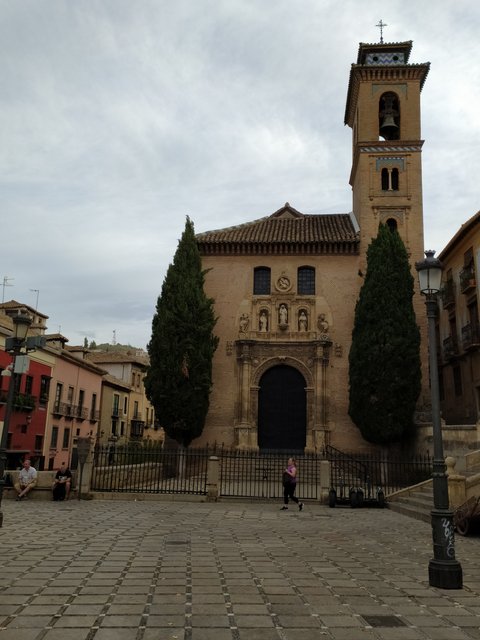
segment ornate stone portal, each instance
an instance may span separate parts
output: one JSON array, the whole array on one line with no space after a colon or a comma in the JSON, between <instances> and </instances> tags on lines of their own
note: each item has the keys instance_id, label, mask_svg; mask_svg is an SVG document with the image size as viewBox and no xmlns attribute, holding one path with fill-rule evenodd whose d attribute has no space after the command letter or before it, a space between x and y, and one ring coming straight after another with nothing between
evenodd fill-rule
<instances>
[{"instance_id":1,"label":"ornate stone portal","mask_svg":"<svg viewBox=\"0 0 480 640\"><path fill-rule=\"evenodd\" d=\"M235 425L235 444L238 449L258 449L258 395L262 376L267 370L280 364L295 368L302 374L306 383L306 452L320 451L329 441L328 410L328 382L327 378L331 341L326 334L320 337L306 341L271 341L242 339L236 340L236 351L238 367L238 390Z\"/></svg>"}]
</instances>

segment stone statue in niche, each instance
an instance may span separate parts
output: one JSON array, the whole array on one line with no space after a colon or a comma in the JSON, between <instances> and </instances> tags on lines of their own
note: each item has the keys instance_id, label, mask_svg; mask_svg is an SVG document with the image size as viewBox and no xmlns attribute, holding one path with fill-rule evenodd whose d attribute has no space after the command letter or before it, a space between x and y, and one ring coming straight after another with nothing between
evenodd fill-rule
<instances>
[{"instance_id":1,"label":"stone statue in niche","mask_svg":"<svg viewBox=\"0 0 480 640\"><path fill-rule=\"evenodd\" d=\"M244 333L248 330L249 322L249 318L248 314L244 313L243 313L240 318L239 324L240 330L240 332Z\"/></svg>"},{"instance_id":2,"label":"stone statue in niche","mask_svg":"<svg viewBox=\"0 0 480 640\"><path fill-rule=\"evenodd\" d=\"M279 324L282 325L287 325L288 323L288 311L286 305L282 303L280 306L279 311Z\"/></svg>"},{"instance_id":3,"label":"stone statue in niche","mask_svg":"<svg viewBox=\"0 0 480 640\"><path fill-rule=\"evenodd\" d=\"M260 314L259 321L259 328L260 332L266 332L268 329L268 316L265 310L262 310Z\"/></svg>"},{"instance_id":4,"label":"stone statue in niche","mask_svg":"<svg viewBox=\"0 0 480 640\"><path fill-rule=\"evenodd\" d=\"M300 332L304 332L307 331L308 321L307 315L306 314L303 308L300 312L298 320L298 327Z\"/></svg>"},{"instance_id":5,"label":"stone statue in niche","mask_svg":"<svg viewBox=\"0 0 480 640\"><path fill-rule=\"evenodd\" d=\"M318 320L318 327L321 333L324 333L322 334L328 333L329 329L329 324L327 320L326 321L325 313L324 315L323 313L319 315Z\"/></svg>"}]
</instances>

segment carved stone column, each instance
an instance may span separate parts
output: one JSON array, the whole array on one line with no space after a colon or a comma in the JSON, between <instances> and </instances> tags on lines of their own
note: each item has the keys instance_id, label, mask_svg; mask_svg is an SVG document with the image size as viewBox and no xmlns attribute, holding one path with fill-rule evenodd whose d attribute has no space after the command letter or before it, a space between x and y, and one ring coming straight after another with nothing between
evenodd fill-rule
<instances>
[{"instance_id":1,"label":"carved stone column","mask_svg":"<svg viewBox=\"0 0 480 640\"><path fill-rule=\"evenodd\" d=\"M330 442L330 433L328 423L329 418L328 409L329 390L328 389L328 369L330 353L332 342L330 338L327 334L321 334L319 339L316 344L315 369L316 391L317 404L315 410L315 420L313 429L311 446L314 451L320 451Z\"/></svg>"},{"instance_id":2,"label":"carved stone column","mask_svg":"<svg viewBox=\"0 0 480 640\"><path fill-rule=\"evenodd\" d=\"M237 343L237 358L239 369L239 383L238 390L239 396L238 400L239 414L238 422L235 427L235 441L237 449L251 449L251 433L252 427L250 419L251 411L250 405L251 365L251 348L254 341L244 340L239 340Z\"/></svg>"}]
</instances>

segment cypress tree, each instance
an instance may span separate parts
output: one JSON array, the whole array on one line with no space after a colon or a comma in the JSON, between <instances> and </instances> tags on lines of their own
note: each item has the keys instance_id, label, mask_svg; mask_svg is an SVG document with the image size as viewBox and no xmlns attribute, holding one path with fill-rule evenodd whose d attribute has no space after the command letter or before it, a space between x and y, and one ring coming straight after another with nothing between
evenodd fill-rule
<instances>
[{"instance_id":1,"label":"cypress tree","mask_svg":"<svg viewBox=\"0 0 480 640\"><path fill-rule=\"evenodd\" d=\"M212 359L219 340L213 333L215 322L213 300L207 297L204 291L205 271L202 270L201 259L196 242L193 224L188 217L172 263L167 270L152 322L152 333L148 348L150 363L145 380L146 394L155 409L156 417L168 436L186 447L202 433L209 405L209 396L212 384Z\"/></svg>"},{"instance_id":2,"label":"cypress tree","mask_svg":"<svg viewBox=\"0 0 480 640\"><path fill-rule=\"evenodd\" d=\"M415 405L421 390L420 335L413 307L414 284L405 247L397 231L393 231L381 224L377 236L370 244L367 251L367 270L356 306L351 348L349 356L349 415L367 441L378 444L386 444L399 441L413 432Z\"/></svg>"}]
</instances>

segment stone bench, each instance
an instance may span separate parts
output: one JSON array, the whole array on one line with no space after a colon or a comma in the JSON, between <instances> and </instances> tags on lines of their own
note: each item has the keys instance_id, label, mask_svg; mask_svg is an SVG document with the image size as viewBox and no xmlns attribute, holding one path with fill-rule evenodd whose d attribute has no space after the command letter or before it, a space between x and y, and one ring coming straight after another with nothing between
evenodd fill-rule
<instances>
[{"instance_id":1,"label":"stone bench","mask_svg":"<svg viewBox=\"0 0 480 640\"><path fill-rule=\"evenodd\" d=\"M55 471L37 471L37 484L35 488L28 493L28 500L52 500L52 487L56 473L56 469ZM11 483L4 485L3 497L6 498L15 499L17 494L13 486L17 480L19 471L8 470L5 474L10 476ZM76 496L76 472L72 470L72 480L69 500Z\"/></svg>"}]
</instances>

